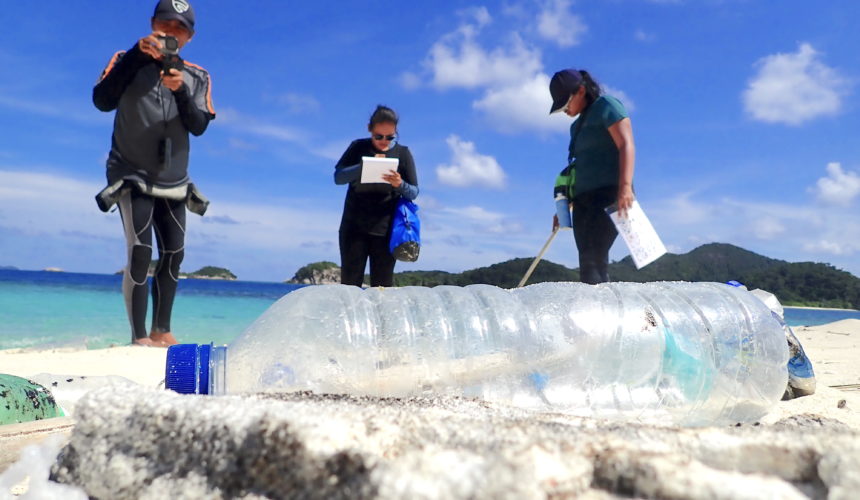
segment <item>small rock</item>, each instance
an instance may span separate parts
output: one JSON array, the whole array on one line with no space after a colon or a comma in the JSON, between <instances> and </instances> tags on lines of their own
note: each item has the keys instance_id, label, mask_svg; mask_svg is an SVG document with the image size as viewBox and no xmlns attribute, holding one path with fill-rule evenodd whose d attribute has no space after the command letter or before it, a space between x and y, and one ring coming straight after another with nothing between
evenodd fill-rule
<instances>
[{"instance_id":1,"label":"small rock","mask_svg":"<svg viewBox=\"0 0 860 500\"><path fill-rule=\"evenodd\" d=\"M837 404L837 408L842 409L846 408L847 402L845 399L840 399Z\"/></svg>"}]
</instances>

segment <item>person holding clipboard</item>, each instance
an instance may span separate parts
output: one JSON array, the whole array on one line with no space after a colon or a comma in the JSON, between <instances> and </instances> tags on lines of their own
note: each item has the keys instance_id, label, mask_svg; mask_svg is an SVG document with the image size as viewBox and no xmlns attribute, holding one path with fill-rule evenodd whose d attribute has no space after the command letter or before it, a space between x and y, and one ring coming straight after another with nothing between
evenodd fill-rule
<instances>
[{"instance_id":1,"label":"person holding clipboard","mask_svg":"<svg viewBox=\"0 0 860 500\"><path fill-rule=\"evenodd\" d=\"M355 140L351 143L335 166L334 180L337 185L348 184L339 232L339 241L341 260L341 284L362 286L366 266L369 258L371 286L392 286L395 259L390 252L389 245L392 221L398 198L415 199L418 194L417 174L413 158L408 148L396 141L399 117L393 109L379 105L371 116L368 126L370 137Z\"/></svg>"},{"instance_id":2,"label":"person holding clipboard","mask_svg":"<svg viewBox=\"0 0 860 500\"><path fill-rule=\"evenodd\" d=\"M574 237L579 255L580 279L583 283L595 284L609 281L608 271L609 251L619 233L605 209L614 204L620 217L625 217L634 202L633 181L635 150L631 121L622 103L614 97L602 95L601 88L585 70L565 69L554 74L550 82L549 90L553 101L550 114L561 111L571 117L578 117L572 125L568 161L573 167L574 176L572 221ZM554 229L559 225L557 214L553 220Z\"/></svg>"}]
</instances>

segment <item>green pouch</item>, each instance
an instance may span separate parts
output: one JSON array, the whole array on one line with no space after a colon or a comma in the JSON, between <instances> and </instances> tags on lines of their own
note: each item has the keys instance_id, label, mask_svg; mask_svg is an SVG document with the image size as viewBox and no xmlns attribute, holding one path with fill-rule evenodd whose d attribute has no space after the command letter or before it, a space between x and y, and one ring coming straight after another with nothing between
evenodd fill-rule
<instances>
[{"instance_id":1,"label":"green pouch","mask_svg":"<svg viewBox=\"0 0 860 500\"><path fill-rule=\"evenodd\" d=\"M575 180L575 162L572 162L560 172L556 179L553 192L553 197L556 198L560 195L564 196L569 200L573 200L573 191Z\"/></svg>"}]
</instances>

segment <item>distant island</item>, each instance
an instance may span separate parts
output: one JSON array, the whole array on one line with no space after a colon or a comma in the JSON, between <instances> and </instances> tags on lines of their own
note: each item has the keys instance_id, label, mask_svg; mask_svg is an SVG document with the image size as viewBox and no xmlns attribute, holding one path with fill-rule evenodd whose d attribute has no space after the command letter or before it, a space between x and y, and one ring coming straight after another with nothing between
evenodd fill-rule
<instances>
[{"instance_id":1,"label":"distant island","mask_svg":"<svg viewBox=\"0 0 860 500\"><path fill-rule=\"evenodd\" d=\"M204 267L191 273L180 273L180 278L195 279L231 280L236 280L238 277L226 268L211 266L204 266Z\"/></svg>"},{"instance_id":2,"label":"distant island","mask_svg":"<svg viewBox=\"0 0 860 500\"><path fill-rule=\"evenodd\" d=\"M238 277L229 270L225 268L212 266L204 266L204 267L196 271L190 273L180 272L179 277L181 279L201 279L224 280L236 280ZM148 277L152 277L154 274L158 264L158 260L151 260L148 272ZM114 273L118 275L123 273L125 270L120 270Z\"/></svg>"},{"instance_id":3,"label":"distant island","mask_svg":"<svg viewBox=\"0 0 860 500\"><path fill-rule=\"evenodd\" d=\"M340 268L336 263L328 261L321 261L306 265L298 270L291 279L285 281L285 283L296 284L304 284L308 285L315 284L336 284L341 282L341 272Z\"/></svg>"},{"instance_id":4,"label":"distant island","mask_svg":"<svg viewBox=\"0 0 860 500\"><path fill-rule=\"evenodd\" d=\"M730 244L710 243L699 247L685 254L667 254L641 270L636 270L629 256L608 266L611 281L649 282L654 281L706 281L725 282L731 280L739 281L751 289L760 288L774 293L784 305L860 309L860 278L827 264L808 262L791 263L766 257ZM519 258L454 274L441 271L410 271L395 273L394 286L418 285L423 286L453 285L462 286L479 283L490 284L505 288L514 288L525 273L533 258ZM301 268L289 282L307 284L339 283L341 269L333 262L317 262ZM550 261L540 261L528 283L568 281L579 281L579 271Z\"/></svg>"},{"instance_id":5,"label":"distant island","mask_svg":"<svg viewBox=\"0 0 860 500\"><path fill-rule=\"evenodd\" d=\"M11 271L16 271L20 270L20 269L14 266L0 266L0 270Z\"/></svg>"}]
</instances>

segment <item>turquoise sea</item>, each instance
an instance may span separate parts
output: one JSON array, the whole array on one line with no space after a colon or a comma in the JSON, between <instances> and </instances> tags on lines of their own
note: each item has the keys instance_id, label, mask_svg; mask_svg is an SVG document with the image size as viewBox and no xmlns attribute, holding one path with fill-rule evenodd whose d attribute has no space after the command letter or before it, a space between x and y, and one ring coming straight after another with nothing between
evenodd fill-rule
<instances>
[{"instance_id":1,"label":"turquoise sea","mask_svg":"<svg viewBox=\"0 0 860 500\"><path fill-rule=\"evenodd\" d=\"M0 349L20 348L73 347L100 348L129 342L130 334L121 287L121 275L112 275L0 270ZM302 286L278 283L201 280L180 280L172 322L173 331L181 342L228 344L275 301ZM848 318L860 319L860 311L844 311L786 308L786 320L791 326L823 324Z\"/></svg>"},{"instance_id":2,"label":"turquoise sea","mask_svg":"<svg viewBox=\"0 0 860 500\"><path fill-rule=\"evenodd\" d=\"M0 349L32 347L76 347L99 348L130 343L130 331L121 288L122 276L115 275L0 270ZM229 343L280 297L302 286L277 283L185 279L180 281L171 324L172 329L181 342L198 343ZM146 320L150 325L151 309Z\"/></svg>"}]
</instances>

